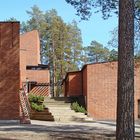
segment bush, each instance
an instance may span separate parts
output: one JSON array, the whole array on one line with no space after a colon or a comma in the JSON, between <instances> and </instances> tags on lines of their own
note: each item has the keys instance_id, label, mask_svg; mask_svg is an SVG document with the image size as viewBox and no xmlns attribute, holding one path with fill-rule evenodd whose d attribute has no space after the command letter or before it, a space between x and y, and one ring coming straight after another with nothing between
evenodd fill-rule
<instances>
[{"instance_id":1,"label":"bush","mask_svg":"<svg viewBox=\"0 0 140 140\"><path fill-rule=\"evenodd\" d=\"M30 105L33 110L37 111L41 112L39 111L44 111L45 107L44 103L43 105L44 97L43 96L39 96L31 94L30 94L28 98L30 103Z\"/></svg>"},{"instance_id":2,"label":"bush","mask_svg":"<svg viewBox=\"0 0 140 140\"><path fill-rule=\"evenodd\" d=\"M32 109L38 111L39 112L44 111L45 106L42 104L43 105L39 105L33 102L30 103Z\"/></svg>"},{"instance_id":3,"label":"bush","mask_svg":"<svg viewBox=\"0 0 140 140\"><path fill-rule=\"evenodd\" d=\"M76 112L86 113L85 114L87 113L86 109L82 106L81 106L76 102L75 102L71 104L71 109L75 111Z\"/></svg>"},{"instance_id":4,"label":"bush","mask_svg":"<svg viewBox=\"0 0 140 140\"><path fill-rule=\"evenodd\" d=\"M40 103L44 101L44 97L43 96L39 96L31 94L30 94L28 98L29 98L29 102Z\"/></svg>"}]
</instances>

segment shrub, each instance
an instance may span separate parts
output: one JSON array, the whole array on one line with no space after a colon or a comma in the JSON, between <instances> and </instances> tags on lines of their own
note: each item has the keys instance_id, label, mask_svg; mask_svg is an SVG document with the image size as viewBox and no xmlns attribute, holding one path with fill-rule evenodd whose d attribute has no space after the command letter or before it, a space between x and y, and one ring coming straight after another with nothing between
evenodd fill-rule
<instances>
[{"instance_id":1,"label":"shrub","mask_svg":"<svg viewBox=\"0 0 140 140\"><path fill-rule=\"evenodd\" d=\"M43 96L39 96L31 94L30 94L28 98L30 103L31 108L34 110L39 111L39 112L44 110L45 109L45 105L43 104L44 98Z\"/></svg>"},{"instance_id":2,"label":"shrub","mask_svg":"<svg viewBox=\"0 0 140 140\"><path fill-rule=\"evenodd\" d=\"M71 105L71 109L75 111L76 112L78 112L85 113L85 115L87 111L86 110L83 106L80 106L77 102L73 102Z\"/></svg>"},{"instance_id":3,"label":"shrub","mask_svg":"<svg viewBox=\"0 0 140 140\"><path fill-rule=\"evenodd\" d=\"M31 94L30 94L28 98L29 98L29 102L39 103L44 101L44 97L43 96L39 96Z\"/></svg>"},{"instance_id":4,"label":"shrub","mask_svg":"<svg viewBox=\"0 0 140 140\"><path fill-rule=\"evenodd\" d=\"M40 112L43 111L44 111L44 105L42 104L43 105L39 105L33 102L30 103L32 109Z\"/></svg>"},{"instance_id":5,"label":"shrub","mask_svg":"<svg viewBox=\"0 0 140 140\"><path fill-rule=\"evenodd\" d=\"M44 97L42 96L38 96L38 102L43 102L44 101Z\"/></svg>"}]
</instances>

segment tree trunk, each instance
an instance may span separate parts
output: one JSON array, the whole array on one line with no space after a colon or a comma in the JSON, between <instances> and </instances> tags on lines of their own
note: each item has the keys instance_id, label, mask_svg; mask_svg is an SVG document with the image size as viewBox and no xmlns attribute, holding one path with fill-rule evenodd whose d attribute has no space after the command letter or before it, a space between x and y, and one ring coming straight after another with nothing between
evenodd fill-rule
<instances>
[{"instance_id":1,"label":"tree trunk","mask_svg":"<svg viewBox=\"0 0 140 140\"><path fill-rule=\"evenodd\" d=\"M53 62L52 67L52 97L54 97L55 93L55 53L54 40L52 43L52 50L53 54L52 59L53 59L52 64Z\"/></svg>"},{"instance_id":2,"label":"tree trunk","mask_svg":"<svg viewBox=\"0 0 140 140\"><path fill-rule=\"evenodd\" d=\"M54 97L55 91L55 65L53 60L52 73L52 97Z\"/></svg>"},{"instance_id":3,"label":"tree trunk","mask_svg":"<svg viewBox=\"0 0 140 140\"><path fill-rule=\"evenodd\" d=\"M117 101L117 120L116 139L119 140L134 140L135 133L134 132L134 0L119 0L119 35L118 60L118 82Z\"/></svg>"}]
</instances>

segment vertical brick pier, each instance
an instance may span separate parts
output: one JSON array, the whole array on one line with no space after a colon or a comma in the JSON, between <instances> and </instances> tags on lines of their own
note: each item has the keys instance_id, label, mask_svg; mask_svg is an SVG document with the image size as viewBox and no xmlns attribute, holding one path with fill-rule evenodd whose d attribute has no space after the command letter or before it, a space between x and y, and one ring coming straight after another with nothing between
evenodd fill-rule
<instances>
[{"instance_id":1,"label":"vertical brick pier","mask_svg":"<svg viewBox=\"0 0 140 140\"><path fill-rule=\"evenodd\" d=\"M20 113L19 106L19 97L20 79L19 60L19 26L20 26L19 22L0 22L0 120L19 120L19 111Z\"/></svg>"}]
</instances>

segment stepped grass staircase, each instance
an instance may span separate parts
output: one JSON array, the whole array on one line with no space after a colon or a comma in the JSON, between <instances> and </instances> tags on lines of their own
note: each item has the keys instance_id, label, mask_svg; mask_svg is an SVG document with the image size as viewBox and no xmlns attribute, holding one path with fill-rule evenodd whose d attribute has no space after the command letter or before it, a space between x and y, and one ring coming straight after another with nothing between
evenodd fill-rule
<instances>
[{"instance_id":1,"label":"stepped grass staircase","mask_svg":"<svg viewBox=\"0 0 140 140\"><path fill-rule=\"evenodd\" d=\"M31 119L36 120L50 121L63 122L86 122L91 119L89 118L83 113L78 113L72 110L71 109L71 102L68 98L62 97L56 97L54 98L46 97L44 103L46 107L44 111L42 112L33 111L30 107L30 105L26 91L26 89L24 88L22 89L21 89L19 93L20 101L20 110L21 108L20 115L20 123L25 124L30 124L31 122L30 118Z\"/></svg>"},{"instance_id":2,"label":"stepped grass staircase","mask_svg":"<svg viewBox=\"0 0 140 140\"><path fill-rule=\"evenodd\" d=\"M83 113L76 112L73 110L71 110L71 102L68 98L62 97L57 97L53 98L47 97L45 99L45 106L47 107L54 117L54 120L57 122L83 122L91 121L92 119L88 117Z\"/></svg>"}]
</instances>

